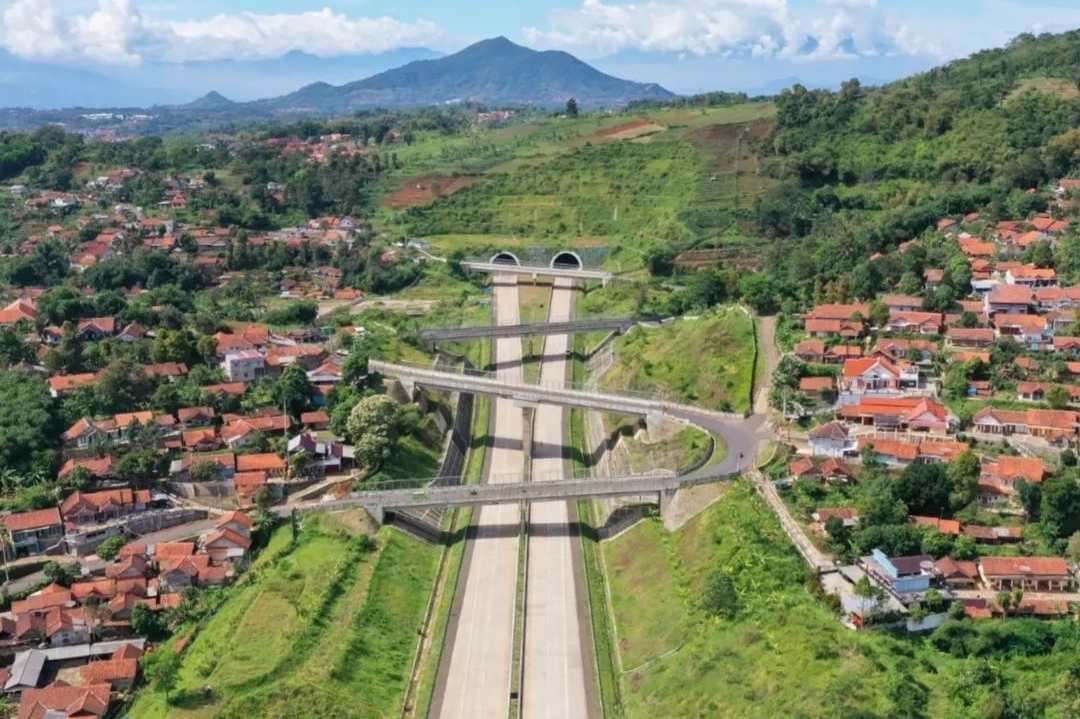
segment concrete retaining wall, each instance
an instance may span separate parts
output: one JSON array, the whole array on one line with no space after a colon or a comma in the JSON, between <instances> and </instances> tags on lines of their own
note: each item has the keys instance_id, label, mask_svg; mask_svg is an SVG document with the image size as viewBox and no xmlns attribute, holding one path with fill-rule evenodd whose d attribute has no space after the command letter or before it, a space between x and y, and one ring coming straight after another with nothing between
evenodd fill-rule
<instances>
[{"instance_id":1,"label":"concrete retaining wall","mask_svg":"<svg viewBox=\"0 0 1080 719\"><path fill-rule=\"evenodd\" d=\"M183 508L168 510L155 510L133 515L122 523L116 523L97 529L86 527L84 531L69 533L65 539L69 552L81 557L92 553L104 540L122 533L129 535L140 535L154 532L187 523L206 519L209 514L206 510Z\"/></svg>"}]
</instances>

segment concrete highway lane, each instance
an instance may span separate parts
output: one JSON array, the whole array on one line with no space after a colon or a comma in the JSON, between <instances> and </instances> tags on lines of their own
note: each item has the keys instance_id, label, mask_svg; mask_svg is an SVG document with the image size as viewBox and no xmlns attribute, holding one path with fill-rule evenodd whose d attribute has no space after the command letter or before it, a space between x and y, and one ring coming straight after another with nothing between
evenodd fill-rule
<instances>
[{"instance_id":1,"label":"concrete highway lane","mask_svg":"<svg viewBox=\"0 0 1080 719\"><path fill-rule=\"evenodd\" d=\"M517 532L507 530L518 525L521 513L517 504L480 507L477 522L477 532L464 581L464 595L453 638L443 693L436 701L433 715L447 719L486 718L505 719L509 711L514 619L519 546ZM489 479L520 473L523 467L522 443L523 439L522 409L508 400L498 399L494 407L495 440L489 451ZM497 324L516 324L520 322L517 276L496 276L493 281ZM497 339L495 351L498 377L522 381L522 355L520 338Z\"/></svg>"},{"instance_id":2,"label":"concrete highway lane","mask_svg":"<svg viewBox=\"0 0 1080 719\"><path fill-rule=\"evenodd\" d=\"M575 581L574 552L578 551L577 540L569 536L569 507L566 501L534 502L531 506L524 662L523 715L524 719L583 719L591 715L587 689L587 675L580 627L578 587ZM542 404L536 408L533 430L533 479L537 481L561 476L567 464L563 458L567 413L561 406ZM541 382L560 382L567 376L566 352L572 347L569 335L549 335L544 342ZM555 279L549 309L549 322L571 319L573 305L572 280Z\"/></svg>"}]
</instances>

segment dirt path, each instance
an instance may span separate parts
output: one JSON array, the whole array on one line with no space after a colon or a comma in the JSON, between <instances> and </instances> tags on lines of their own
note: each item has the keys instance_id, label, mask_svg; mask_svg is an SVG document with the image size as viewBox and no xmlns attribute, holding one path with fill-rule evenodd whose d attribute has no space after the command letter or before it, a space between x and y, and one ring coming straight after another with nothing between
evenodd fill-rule
<instances>
[{"instance_id":1,"label":"dirt path","mask_svg":"<svg viewBox=\"0 0 1080 719\"><path fill-rule=\"evenodd\" d=\"M775 340L776 320L774 316L760 316L758 337L759 351L763 353L765 369L763 375L758 381L758 389L753 410L755 414L767 414L769 410L768 399L771 388L772 377L780 359L780 352Z\"/></svg>"}]
</instances>

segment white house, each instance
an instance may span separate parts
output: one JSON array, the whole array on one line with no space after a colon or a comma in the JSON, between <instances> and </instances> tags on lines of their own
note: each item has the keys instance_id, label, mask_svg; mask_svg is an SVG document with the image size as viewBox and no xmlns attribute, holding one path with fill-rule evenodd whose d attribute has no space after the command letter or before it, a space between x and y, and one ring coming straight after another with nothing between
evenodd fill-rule
<instances>
[{"instance_id":1,"label":"white house","mask_svg":"<svg viewBox=\"0 0 1080 719\"><path fill-rule=\"evenodd\" d=\"M265 359L257 350L241 350L236 352L226 353L224 361L224 369L230 381L237 382L250 382L255 380L265 372Z\"/></svg>"},{"instance_id":2,"label":"white house","mask_svg":"<svg viewBox=\"0 0 1080 719\"><path fill-rule=\"evenodd\" d=\"M849 438L848 430L844 423L837 421L832 421L812 429L809 433L809 443L812 456L817 457L825 457L842 458L847 454L855 451L856 445L855 441Z\"/></svg>"}]
</instances>

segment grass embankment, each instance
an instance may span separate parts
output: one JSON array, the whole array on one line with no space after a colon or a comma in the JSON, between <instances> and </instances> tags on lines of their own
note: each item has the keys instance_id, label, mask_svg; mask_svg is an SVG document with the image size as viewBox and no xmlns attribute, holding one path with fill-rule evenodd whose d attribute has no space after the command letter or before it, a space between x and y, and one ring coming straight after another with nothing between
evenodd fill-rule
<instances>
[{"instance_id":1,"label":"grass embankment","mask_svg":"<svg viewBox=\"0 0 1080 719\"><path fill-rule=\"evenodd\" d=\"M1063 659L1080 642L1080 632L1072 621L1049 623L1023 619L957 622L928 636L848 631L807 587L804 566L774 516L748 483L731 484L720 500L673 535L665 532L657 520L649 520L603 545L622 667L620 682L625 717L807 717L857 716L872 719L947 717L1067 716L1061 709L1080 697ZM729 620L707 616L700 603L707 575L721 568L732 578L738 599L735 616Z\"/></svg>"},{"instance_id":2,"label":"grass embankment","mask_svg":"<svg viewBox=\"0 0 1080 719\"><path fill-rule=\"evenodd\" d=\"M354 515L305 516L299 545L289 551L289 527L279 530L248 577L240 583L212 617L207 619L186 651L171 705L159 691L143 689L128 714L134 719L172 718L197 719L340 717L384 717L399 713L415 646L416 629L421 622L437 564L438 550L388 528L377 534L375 552L363 552L355 534L361 526ZM205 699L199 690L208 685L213 690Z\"/></svg>"},{"instance_id":3,"label":"grass embankment","mask_svg":"<svg viewBox=\"0 0 1080 719\"><path fill-rule=\"evenodd\" d=\"M750 407L750 394L754 362L754 336L751 321L739 310L730 308L712 316L691 320L675 320L657 328L636 328L615 341L617 362L601 381L601 387L611 390L623 389L668 395L679 401L714 409L742 412Z\"/></svg>"}]
</instances>

